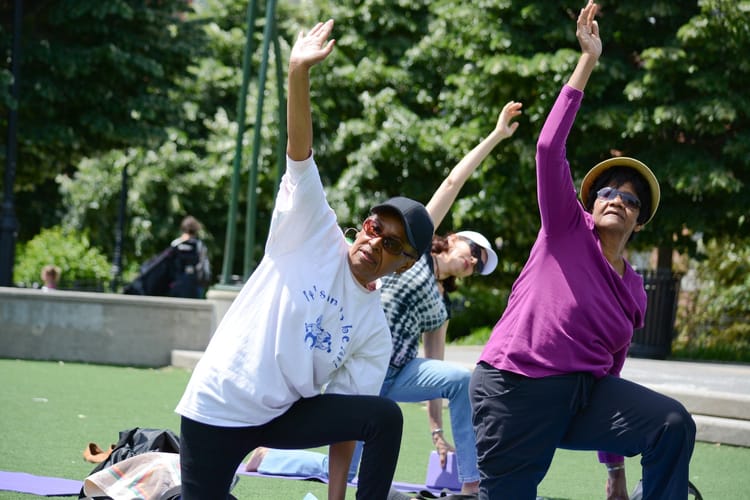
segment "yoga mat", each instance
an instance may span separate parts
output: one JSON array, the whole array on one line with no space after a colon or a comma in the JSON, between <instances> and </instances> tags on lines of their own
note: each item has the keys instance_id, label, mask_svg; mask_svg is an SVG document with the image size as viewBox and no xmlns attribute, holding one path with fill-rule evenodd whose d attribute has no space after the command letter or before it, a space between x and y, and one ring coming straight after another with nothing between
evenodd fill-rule
<instances>
[{"instance_id":1,"label":"yoga mat","mask_svg":"<svg viewBox=\"0 0 750 500\"><path fill-rule=\"evenodd\" d=\"M259 477L295 480L305 480L316 481L324 483L328 482L327 477L311 476L281 475L264 474L256 472L249 472L245 471L245 464L241 463L236 472L240 476ZM394 481L392 487L402 492L412 492L416 493L424 490L429 491L434 494L438 495L445 489L434 489L422 484ZM356 477L353 482L348 482L348 486L357 487ZM458 493L458 490L449 490L454 493Z\"/></svg>"},{"instance_id":2,"label":"yoga mat","mask_svg":"<svg viewBox=\"0 0 750 500\"><path fill-rule=\"evenodd\" d=\"M0 490L13 491L23 493L33 494L41 496L78 496L83 484L83 481L52 477L38 476L21 472L12 472L0 471Z\"/></svg>"}]
</instances>

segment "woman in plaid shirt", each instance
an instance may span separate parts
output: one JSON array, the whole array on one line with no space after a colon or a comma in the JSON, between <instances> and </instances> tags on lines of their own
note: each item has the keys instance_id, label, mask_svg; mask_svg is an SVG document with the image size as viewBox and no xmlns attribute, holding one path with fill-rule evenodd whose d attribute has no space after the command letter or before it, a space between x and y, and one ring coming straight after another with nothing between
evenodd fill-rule
<instances>
[{"instance_id":1,"label":"woman in plaid shirt","mask_svg":"<svg viewBox=\"0 0 750 500\"><path fill-rule=\"evenodd\" d=\"M381 301L391 330L393 345L390 363L380 395L399 402L428 402L428 414L431 435L444 468L448 452L455 452L462 493L473 494L478 491L479 478L468 388L471 374L469 369L443 361L449 316L447 293L456 290L455 280L475 274L487 275L495 269L498 259L488 239L475 231L464 231L443 236L434 235L431 249L423 254L411 268L401 274L391 274L382 278ZM439 186L426 207L436 228L443 221L464 183L499 142L513 135L518 126L512 119L521 114L521 103L509 101L499 115L495 129L457 164ZM247 465L247 470L270 474L315 476L326 479L328 470L327 457L322 454L297 450L282 450L258 448ZM456 444L455 448L444 438L442 418L442 398L448 399L452 433ZM357 472L361 443L355 452L350 471L350 480ZM424 343L425 358L417 357L420 337Z\"/></svg>"}]
</instances>

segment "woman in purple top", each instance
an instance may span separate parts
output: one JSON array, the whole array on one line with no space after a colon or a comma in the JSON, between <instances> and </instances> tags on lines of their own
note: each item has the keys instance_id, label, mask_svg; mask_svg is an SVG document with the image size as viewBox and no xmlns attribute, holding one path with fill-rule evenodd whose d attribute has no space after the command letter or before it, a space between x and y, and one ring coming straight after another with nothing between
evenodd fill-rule
<instances>
[{"instance_id":1,"label":"woman in purple top","mask_svg":"<svg viewBox=\"0 0 750 500\"><path fill-rule=\"evenodd\" d=\"M598 8L591 0L578 16L576 34L583 52L572 75L560 93L541 131L537 146L537 188L542 227L525 266L514 285L506 310L496 325L473 374L470 386L480 474L480 499L533 499L557 448L600 450L599 457L608 469L607 499L628 499L623 456L642 455L644 499L687 499L688 467L695 440L695 424L681 403L619 377L634 330L642 326L647 301L642 279L623 257L628 240L654 216L660 197L658 182L649 168L633 158L612 158L595 166L584 178L581 190L582 205L578 202L566 154L566 141L582 98L584 88L603 49L595 16Z\"/></svg>"}]
</instances>

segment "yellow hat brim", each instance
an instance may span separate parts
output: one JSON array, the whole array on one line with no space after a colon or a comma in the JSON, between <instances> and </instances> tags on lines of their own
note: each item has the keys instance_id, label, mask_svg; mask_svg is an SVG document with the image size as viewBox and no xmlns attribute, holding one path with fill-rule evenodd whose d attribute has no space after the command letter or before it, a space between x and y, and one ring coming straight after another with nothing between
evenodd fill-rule
<instances>
[{"instance_id":1,"label":"yellow hat brim","mask_svg":"<svg viewBox=\"0 0 750 500\"><path fill-rule=\"evenodd\" d=\"M649 186L651 194L651 211L644 225L651 221L657 210L660 200L660 187L656 177L650 168L640 161L629 157L613 157L599 163L589 170L582 181L580 191L580 196L585 206L591 186L598 177L608 169L618 166L628 167L637 171L647 182Z\"/></svg>"}]
</instances>

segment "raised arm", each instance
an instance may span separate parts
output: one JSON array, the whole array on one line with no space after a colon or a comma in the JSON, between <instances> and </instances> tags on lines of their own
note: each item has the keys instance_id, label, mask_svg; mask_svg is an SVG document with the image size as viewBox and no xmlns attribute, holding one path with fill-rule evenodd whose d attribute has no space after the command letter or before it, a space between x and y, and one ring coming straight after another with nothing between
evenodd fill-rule
<instances>
[{"instance_id":1,"label":"raised arm","mask_svg":"<svg viewBox=\"0 0 750 500\"><path fill-rule=\"evenodd\" d=\"M594 0L589 0L586 6L581 10L577 20L576 29L576 36L580 44L582 53L576 67L568 80L568 85L581 91L583 91L594 68L602 52L602 42L600 37L598 24L595 18L599 6L592 1Z\"/></svg>"},{"instance_id":2,"label":"raised arm","mask_svg":"<svg viewBox=\"0 0 750 500\"><path fill-rule=\"evenodd\" d=\"M578 90L583 91L595 66L602 52L602 42L600 36L598 23L595 19L598 9L598 5L589 0L586 6L581 10L576 23L576 36L581 47L582 52L576 67L568 81L568 85ZM606 500L626 500L628 496L624 462L624 458L618 455L600 452L600 461L604 461L608 471L606 487Z\"/></svg>"},{"instance_id":3,"label":"raised arm","mask_svg":"<svg viewBox=\"0 0 750 500\"><path fill-rule=\"evenodd\" d=\"M426 206L436 229L443 220L464 184L478 166L499 142L513 135L518 126L518 122L510 123L513 118L521 114L521 102L509 101L503 108L499 116L495 129L466 155L462 159L451 171L438 188Z\"/></svg>"},{"instance_id":4,"label":"raised arm","mask_svg":"<svg viewBox=\"0 0 750 500\"><path fill-rule=\"evenodd\" d=\"M307 159L311 155L313 134L309 87L309 72L311 67L323 60L332 52L336 40L328 40L333 28L333 20L329 20L324 23L318 23L306 34L301 30L291 50L288 73L287 130L288 137L287 154L293 160L299 161Z\"/></svg>"}]
</instances>

